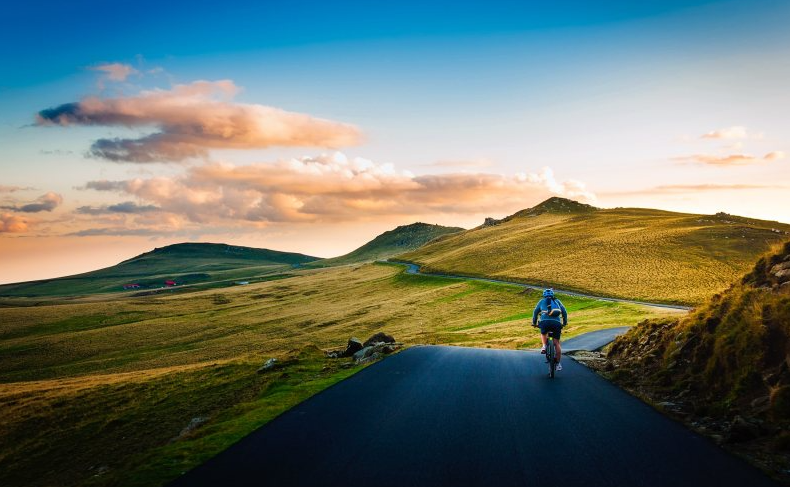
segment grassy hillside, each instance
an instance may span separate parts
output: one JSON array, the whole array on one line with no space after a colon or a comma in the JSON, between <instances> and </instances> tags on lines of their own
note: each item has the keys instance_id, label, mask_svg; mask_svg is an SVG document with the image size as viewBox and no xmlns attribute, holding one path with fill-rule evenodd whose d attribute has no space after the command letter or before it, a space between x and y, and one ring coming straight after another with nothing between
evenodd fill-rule
<instances>
[{"instance_id":1,"label":"grassy hillside","mask_svg":"<svg viewBox=\"0 0 790 487\"><path fill-rule=\"evenodd\" d=\"M721 440L731 443L750 441L767 447L769 451L784 452L783 467L786 481L790 481L790 379L790 241L778 251L761 259L748 274L721 294L717 294L687 317L645 321L614 342L609 353L613 378L629 387L669 404L691 418L705 418L709 434L713 431L719 434Z\"/></svg>"},{"instance_id":2,"label":"grassy hillside","mask_svg":"<svg viewBox=\"0 0 790 487\"><path fill-rule=\"evenodd\" d=\"M322 267L384 260L402 253L414 250L439 237L463 231L465 229L458 227L449 227L418 222L413 224L401 226L389 231L385 232L357 249L343 256L317 261L310 264L311 267Z\"/></svg>"},{"instance_id":3,"label":"grassy hillside","mask_svg":"<svg viewBox=\"0 0 790 487\"><path fill-rule=\"evenodd\" d=\"M282 280L178 295L142 297L122 300L99 296L81 300L53 300L53 305L22 306L27 300L14 298L15 307L0 307L0 486L38 485L156 486L210 457L296 403L357 370L324 358L318 349L342 347L350 335L364 339L381 330L408 344L435 343L513 348L537 346L537 333L527 326L537 294L513 286L406 275L402 266L370 264L329 269L297 271L299 275ZM645 318L666 316L673 311L568 297L563 299L571 314L567 336L598 328L635 323ZM257 368L269 357L278 357L284 366L270 373L256 374Z\"/></svg>"},{"instance_id":4,"label":"grassy hillside","mask_svg":"<svg viewBox=\"0 0 790 487\"><path fill-rule=\"evenodd\" d=\"M429 271L502 278L615 297L688 304L701 303L712 294L723 289L749 269L756 258L775 244L788 238L790 225L720 214L700 215L634 208L599 209L560 198L552 198L534 208L522 211L500 221L493 220L478 228L445 237L399 257L422 265Z\"/></svg>"},{"instance_id":5,"label":"grassy hillside","mask_svg":"<svg viewBox=\"0 0 790 487\"><path fill-rule=\"evenodd\" d=\"M82 274L60 278L4 285L0 286L0 296L58 296L116 292L122 291L125 284L139 284L139 288L126 290L127 294L163 287L166 280L173 280L179 285L191 285L213 281L250 279L282 271L317 260L317 258L295 253L209 243L182 243L159 248L122 262L114 266Z\"/></svg>"}]
</instances>

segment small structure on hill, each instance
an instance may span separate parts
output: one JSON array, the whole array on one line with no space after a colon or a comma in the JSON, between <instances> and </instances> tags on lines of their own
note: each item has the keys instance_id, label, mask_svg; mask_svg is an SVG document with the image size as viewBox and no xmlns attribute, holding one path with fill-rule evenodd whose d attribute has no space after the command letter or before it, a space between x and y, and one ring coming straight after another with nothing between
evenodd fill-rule
<instances>
[{"instance_id":1,"label":"small structure on hill","mask_svg":"<svg viewBox=\"0 0 790 487\"><path fill-rule=\"evenodd\" d=\"M138 289L141 287L140 284L136 283L133 283L129 284L125 284L123 285L123 289L127 290L128 289Z\"/></svg>"},{"instance_id":2,"label":"small structure on hill","mask_svg":"<svg viewBox=\"0 0 790 487\"><path fill-rule=\"evenodd\" d=\"M175 286L178 284L175 281L171 280L167 280L163 283L167 286Z\"/></svg>"}]
</instances>

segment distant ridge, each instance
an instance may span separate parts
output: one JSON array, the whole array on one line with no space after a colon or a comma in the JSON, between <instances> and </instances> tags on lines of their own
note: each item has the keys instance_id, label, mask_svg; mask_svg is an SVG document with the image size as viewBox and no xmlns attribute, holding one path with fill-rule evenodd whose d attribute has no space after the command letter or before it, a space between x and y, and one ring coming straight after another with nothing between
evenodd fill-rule
<instances>
[{"instance_id":1,"label":"distant ridge","mask_svg":"<svg viewBox=\"0 0 790 487\"><path fill-rule=\"evenodd\" d=\"M39 297L70 296L122 291L126 285L127 291L153 289L171 286L191 285L222 280L248 279L286 270L318 260L318 258L302 254L215 243L179 243L155 249L123 261L116 265L90 272L66 277L10 284L0 286L0 296Z\"/></svg>"},{"instance_id":2,"label":"distant ridge","mask_svg":"<svg viewBox=\"0 0 790 487\"><path fill-rule=\"evenodd\" d=\"M692 305L703 301L710 295L725 288L749 268L757 257L790 237L790 225L718 213L714 215L701 215L640 208L603 209L564 198L553 197L531 208L522 210L500 220L488 219L478 228L450 235L399 257L421 265L425 271L513 280L567 289L591 294L647 301Z\"/></svg>"},{"instance_id":3,"label":"distant ridge","mask_svg":"<svg viewBox=\"0 0 790 487\"><path fill-rule=\"evenodd\" d=\"M379 235L372 240L353 251L342 256L313 262L310 266L322 267L383 260L418 248L429 242L441 237L463 231L465 229L458 227L451 227L417 222L412 224L400 226Z\"/></svg>"},{"instance_id":4,"label":"distant ridge","mask_svg":"<svg viewBox=\"0 0 790 487\"><path fill-rule=\"evenodd\" d=\"M300 264L311 262L319 259L319 258L297 253L287 252L217 243L179 243L155 249L119 263L119 265L160 257L181 258L191 259L198 257L227 257L238 260L247 260L259 262L263 261L279 263Z\"/></svg>"},{"instance_id":5,"label":"distant ridge","mask_svg":"<svg viewBox=\"0 0 790 487\"><path fill-rule=\"evenodd\" d=\"M482 226L491 226L500 224L518 218L533 216L537 216L545 213L562 214L582 214L594 212L600 209L591 205L560 197L552 197L531 208L521 210L513 214L498 220L493 218L486 218Z\"/></svg>"}]
</instances>

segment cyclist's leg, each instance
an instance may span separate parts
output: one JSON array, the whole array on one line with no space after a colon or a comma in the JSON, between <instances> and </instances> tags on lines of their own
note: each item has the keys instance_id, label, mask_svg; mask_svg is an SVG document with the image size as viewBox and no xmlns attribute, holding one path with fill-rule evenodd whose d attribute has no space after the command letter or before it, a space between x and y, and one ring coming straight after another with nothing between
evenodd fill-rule
<instances>
[{"instance_id":1,"label":"cyclist's leg","mask_svg":"<svg viewBox=\"0 0 790 487\"><path fill-rule=\"evenodd\" d=\"M556 362L559 363L561 359L561 345L560 343L562 327L559 323L558 325L554 325L554 340L553 338L555 350Z\"/></svg>"}]
</instances>

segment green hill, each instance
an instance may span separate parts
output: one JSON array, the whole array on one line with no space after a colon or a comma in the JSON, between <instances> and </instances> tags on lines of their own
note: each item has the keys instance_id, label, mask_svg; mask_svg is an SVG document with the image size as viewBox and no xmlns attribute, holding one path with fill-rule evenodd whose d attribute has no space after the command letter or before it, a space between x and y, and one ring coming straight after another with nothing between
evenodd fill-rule
<instances>
[{"instance_id":1,"label":"green hill","mask_svg":"<svg viewBox=\"0 0 790 487\"><path fill-rule=\"evenodd\" d=\"M188 285L218 281L250 279L285 270L314 261L318 258L296 253L291 253L214 243L182 243L155 249L110 267L82 274L51 279L10 284L0 286L0 296L25 297L67 296L124 291L124 285L135 285L126 292L143 292L147 289L156 289L166 286L165 281L173 281L178 285Z\"/></svg>"},{"instance_id":2,"label":"green hill","mask_svg":"<svg viewBox=\"0 0 790 487\"><path fill-rule=\"evenodd\" d=\"M725 291L712 297L702 306L684 318L647 320L616 340L608 354L612 378L656 402L671 404L673 409L698 425L703 424L707 434L716 434L729 443L752 442L746 450L784 451L784 480L790 480L790 398L790 241L779 251L760 259L751 271Z\"/></svg>"},{"instance_id":3,"label":"green hill","mask_svg":"<svg viewBox=\"0 0 790 487\"><path fill-rule=\"evenodd\" d=\"M324 267L382 260L416 249L435 239L447 235L463 231L465 229L458 227L449 227L418 222L408 225L400 226L392 230L383 233L364 245L349 253L342 256L313 262L310 266L319 267Z\"/></svg>"},{"instance_id":4,"label":"green hill","mask_svg":"<svg viewBox=\"0 0 790 487\"><path fill-rule=\"evenodd\" d=\"M702 302L710 295L723 289L749 269L756 258L790 234L790 225L723 214L702 215L634 208L601 209L562 198L552 198L535 207L521 211L501 220L488 219L480 227L445 237L399 257L422 265L426 271L493 277L539 284L601 295L644 300L693 304Z\"/></svg>"}]
</instances>

